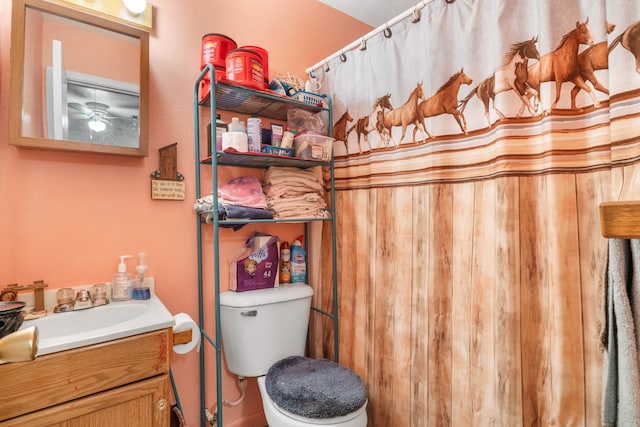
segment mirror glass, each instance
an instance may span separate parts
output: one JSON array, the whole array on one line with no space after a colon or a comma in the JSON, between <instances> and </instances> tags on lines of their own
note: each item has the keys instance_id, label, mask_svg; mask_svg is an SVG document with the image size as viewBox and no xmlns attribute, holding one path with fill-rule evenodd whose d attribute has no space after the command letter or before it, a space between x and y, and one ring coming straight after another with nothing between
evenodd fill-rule
<instances>
[{"instance_id":1,"label":"mirror glass","mask_svg":"<svg viewBox=\"0 0 640 427\"><path fill-rule=\"evenodd\" d=\"M39 0L14 0L12 26L12 65L11 87L13 100L10 113L10 144L26 147L143 156L148 154L148 32L68 7Z\"/></svg>"}]
</instances>

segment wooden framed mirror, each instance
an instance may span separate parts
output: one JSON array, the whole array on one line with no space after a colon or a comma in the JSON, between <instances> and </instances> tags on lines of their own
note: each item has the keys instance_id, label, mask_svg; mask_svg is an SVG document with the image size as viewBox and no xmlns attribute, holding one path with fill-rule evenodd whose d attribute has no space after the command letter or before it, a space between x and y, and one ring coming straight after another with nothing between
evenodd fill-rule
<instances>
[{"instance_id":1,"label":"wooden framed mirror","mask_svg":"<svg viewBox=\"0 0 640 427\"><path fill-rule=\"evenodd\" d=\"M148 110L149 36L146 31L125 25L91 13L43 0L13 0L12 7L11 70L10 84L11 98L9 116L9 143L18 147L137 156L148 156Z\"/></svg>"}]
</instances>

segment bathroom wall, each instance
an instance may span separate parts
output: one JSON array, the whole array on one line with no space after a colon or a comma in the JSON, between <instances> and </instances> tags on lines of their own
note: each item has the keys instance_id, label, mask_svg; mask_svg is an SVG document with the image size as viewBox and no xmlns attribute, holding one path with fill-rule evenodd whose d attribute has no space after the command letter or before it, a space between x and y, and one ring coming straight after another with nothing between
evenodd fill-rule
<instances>
[{"instance_id":1,"label":"bathroom wall","mask_svg":"<svg viewBox=\"0 0 640 427\"><path fill-rule=\"evenodd\" d=\"M172 313L185 312L197 318L197 295L195 218L192 209L194 199L193 82L199 69L201 36L209 32L223 33L235 39L239 45L260 45L268 50L271 75L290 72L304 78L304 69L371 30L368 26L343 15L314 0L290 0L217 2L158 0L149 0L154 7L154 27L150 34L150 157L138 158L22 149L8 145L8 122L9 100L11 4L3 0L0 8L0 285L45 280L51 289L110 280L116 268L119 256L146 250L150 276L155 277L157 292ZM160 201L150 199L150 174L158 168L158 149L178 142L178 171L184 175L187 188L186 201ZM199 426L198 355L193 352L173 359L172 366L188 426ZM225 410L225 426L264 426L255 382L251 382L247 402L235 408ZM235 252L255 227L246 227L241 232L222 231L222 255ZM260 229L291 239L302 231L299 227L271 226ZM225 380L225 398L235 400L239 393L229 375ZM209 244L212 237L209 231L203 240ZM207 254L205 264L211 264L211 254ZM212 390L207 404L214 403ZM213 391L214 378L210 375L209 382ZM131 271L136 263L130 260L128 266Z\"/></svg>"}]
</instances>

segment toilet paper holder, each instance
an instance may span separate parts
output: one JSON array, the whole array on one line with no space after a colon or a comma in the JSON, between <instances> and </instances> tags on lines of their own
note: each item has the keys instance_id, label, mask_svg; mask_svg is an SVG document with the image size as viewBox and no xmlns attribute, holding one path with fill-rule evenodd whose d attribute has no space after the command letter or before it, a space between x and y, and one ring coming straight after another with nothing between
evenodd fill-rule
<instances>
[{"instance_id":1,"label":"toilet paper holder","mask_svg":"<svg viewBox=\"0 0 640 427\"><path fill-rule=\"evenodd\" d=\"M189 330L177 331L173 330L173 345L185 344L190 342L192 339L192 333L191 329L187 329Z\"/></svg>"},{"instance_id":2,"label":"toilet paper holder","mask_svg":"<svg viewBox=\"0 0 640 427\"><path fill-rule=\"evenodd\" d=\"M195 321L186 313L179 313L174 316L175 323L173 327L173 332L172 336L173 342L172 344L173 352L177 354L184 354L195 349L197 352L201 337L201 332Z\"/></svg>"}]
</instances>

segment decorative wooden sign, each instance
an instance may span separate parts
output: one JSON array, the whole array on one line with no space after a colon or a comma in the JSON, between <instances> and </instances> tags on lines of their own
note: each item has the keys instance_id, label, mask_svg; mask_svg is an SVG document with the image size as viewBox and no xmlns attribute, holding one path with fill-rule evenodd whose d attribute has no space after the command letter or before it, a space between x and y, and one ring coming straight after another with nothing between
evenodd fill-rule
<instances>
[{"instance_id":1,"label":"decorative wooden sign","mask_svg":"<svg viewBox=\"0 0 640 427\"><path fill-rule=\"evenodd\" d=\"M160 169L155 171L151 174L152 179L151 184L151 195L152 199L170 200L185 200L185 189L184 176L177 171L177 142L159 149L160 158L159 163Z\"/></svg>"}]
</instances>

